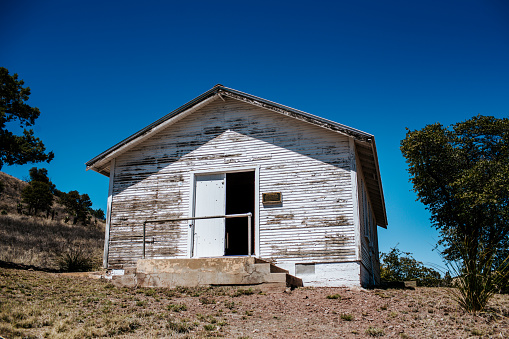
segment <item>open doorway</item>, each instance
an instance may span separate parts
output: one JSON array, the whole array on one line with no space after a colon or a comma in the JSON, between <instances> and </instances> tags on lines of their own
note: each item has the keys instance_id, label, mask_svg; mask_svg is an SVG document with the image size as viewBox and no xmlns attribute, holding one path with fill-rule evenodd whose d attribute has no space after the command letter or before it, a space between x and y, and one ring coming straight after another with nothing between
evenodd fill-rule
<instances>
[{"instance_id":1,"label":"open doorway","mask_svg":"<svg viewBox=\"0 0 509 339\"><path fill-rule=\"evenodd\" d=\"M255 171L248 172L226 173L226 214L253 213L252 221L255 220ZM225 255L248 255L248 228L246 218L230 218L225 220ZM253 221L251 230L251 243L252 254L254 253L255 245L255 226Z\"/></svg>"}]
</instances>

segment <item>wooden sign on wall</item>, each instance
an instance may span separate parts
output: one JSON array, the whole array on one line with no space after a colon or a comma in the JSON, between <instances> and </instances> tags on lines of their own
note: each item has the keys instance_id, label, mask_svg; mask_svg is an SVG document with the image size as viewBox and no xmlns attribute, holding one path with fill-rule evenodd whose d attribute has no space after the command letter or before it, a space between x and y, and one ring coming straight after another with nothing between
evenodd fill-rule
<instances>
[{"instance_id":1,"label":"wooden sign on wall","mask_svg":"<svg viewBox=\"0 0 509 339\"><path fill-rule=\"evenodd\" d=\"M282 201L282 197L281 192L271 192L267 193L262 193L262 203L265 204L280 204Z\"/></svg>"}]
</instances>

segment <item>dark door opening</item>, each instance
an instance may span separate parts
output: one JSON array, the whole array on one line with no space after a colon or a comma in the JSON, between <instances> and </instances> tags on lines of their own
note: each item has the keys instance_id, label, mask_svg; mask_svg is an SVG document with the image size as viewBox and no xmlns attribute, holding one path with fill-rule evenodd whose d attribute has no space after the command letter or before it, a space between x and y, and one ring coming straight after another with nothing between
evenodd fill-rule
<instances>
[{"instance_id":1,"label":"dark door opening","mask_svg":"<svg viewBox=\"0 0 509 339\"><path fill-rule=\"evenodd\" d=\"M226 214L252 213L251 244L252 254L254 253L255 235L254 229L255 195L255 172L226 173ZM225 220L225 255L248 255L248 233L247 218L231 218Z\"/></svg>"}]
</instances>

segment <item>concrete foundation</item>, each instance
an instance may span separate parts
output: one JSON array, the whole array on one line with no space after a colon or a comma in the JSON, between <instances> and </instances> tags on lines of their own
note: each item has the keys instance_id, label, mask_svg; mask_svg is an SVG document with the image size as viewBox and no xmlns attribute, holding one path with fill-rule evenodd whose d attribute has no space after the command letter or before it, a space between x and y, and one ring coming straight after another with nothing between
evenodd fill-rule
<instances>
[{"instance_id":1,"label":"concrete foundation","mask_svg":"<svg viewBox=\"0 0 509 339\"><path fill-rule=\"evenodd\" d=\"M172 259L144 259L138 260L136 268L126 268L123 275L119 274L113 276L112 282L117 286L134 287L158 287L173 288L179 286L189 287L221 285L257 286L274 288L298 287L302 286L302 280L290 275L287 271L262 260L251 257L220 257L214 258Z\"/></svg>"},{"instance_id":2,"label":"concrete foundation","mask_svg":"<svg viewBox=\"0 0 509 339\"><path fill-rule=\"evenodd\" d=\"M302 281L305 286L322 287L331 287L352 286L361 287L361 281L360 277L361 271L361 266L359 262L346 262L342 263L315 263L311 264L287 263L278 263L278 266L288 271L292 275L298 276Z\"/></svg>"}]
</instances>

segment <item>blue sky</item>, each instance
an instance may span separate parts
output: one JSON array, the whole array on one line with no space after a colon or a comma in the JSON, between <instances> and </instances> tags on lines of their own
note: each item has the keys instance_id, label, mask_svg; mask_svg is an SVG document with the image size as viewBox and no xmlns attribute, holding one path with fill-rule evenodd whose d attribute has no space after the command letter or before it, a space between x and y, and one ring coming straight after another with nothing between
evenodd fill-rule
<instances>
[{"instance_id":1,"label":"blue sky","mask_svg":"<svg viewBox=\"0 0 509 339\"><path fill-rule=\"evenodd\" d=\"M52 180L61 191L77 190L90 195L95 208L106 209L108 178L94 172L86 172L84 162L219 83L226 86L290 106L374 134L376 139L389 223L388 230L379 229L379 248L386 253L395 245L427 264L442 265L439 255L431 250L439 238L430 225L429 216L423 205L416 201L399 147L400 140L405 137L405 128L418 129L437 121L447 125L481 114L507 118L509 110L509 3L503 0L455 1L227 1L5 1L0 4L0 65L19 75L33 91L29 103L42 111L34 130L56 157L51 164L35 164L47 168ZM29 166L4 166L2 171L20 178L28 177Z\"/></svg>"}]
</instances>

